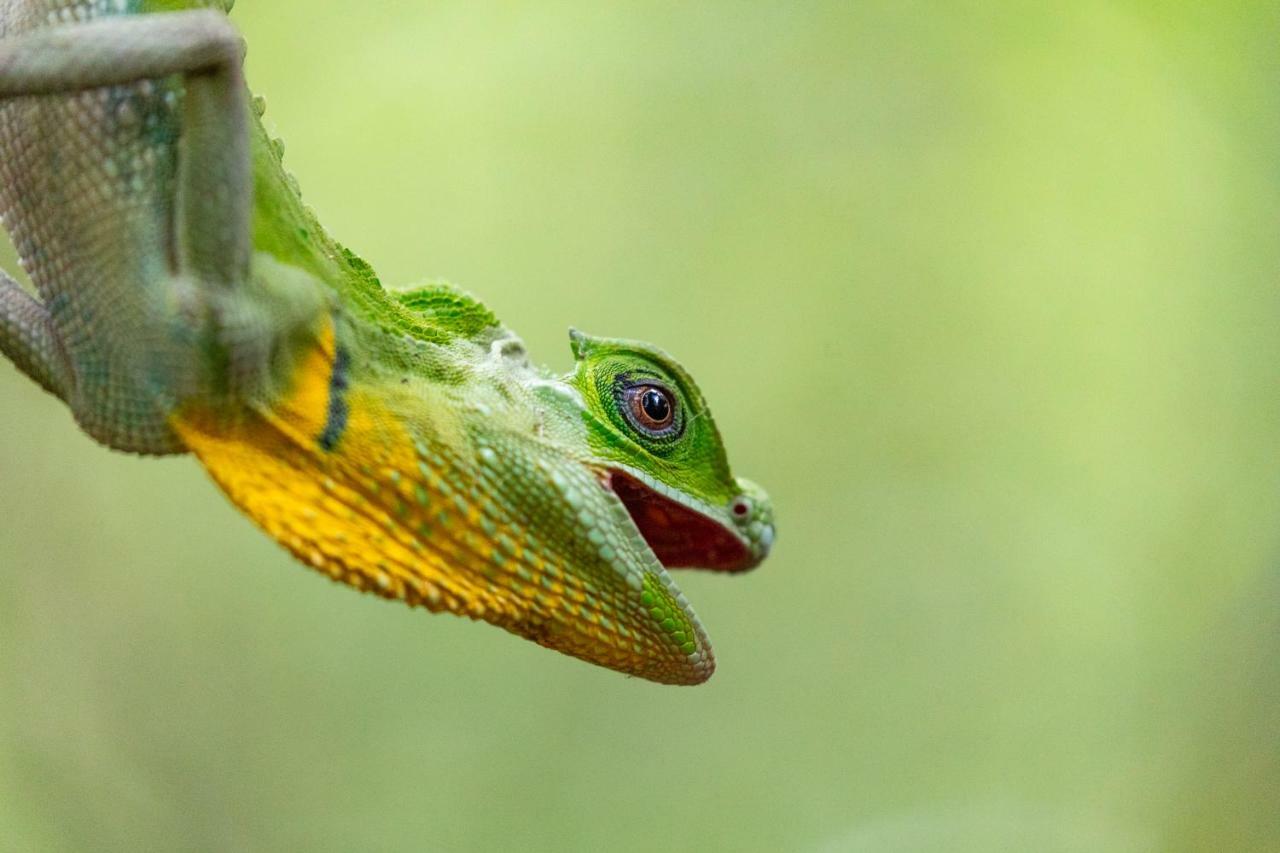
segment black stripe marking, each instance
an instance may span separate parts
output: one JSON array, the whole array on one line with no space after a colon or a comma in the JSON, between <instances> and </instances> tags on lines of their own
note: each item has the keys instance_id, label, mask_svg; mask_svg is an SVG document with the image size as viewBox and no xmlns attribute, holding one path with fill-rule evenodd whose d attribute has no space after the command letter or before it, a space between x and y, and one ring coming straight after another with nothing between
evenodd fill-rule
<instances>
[{"instance_id":1,"label":"black stripe marking","mask_svg":"<svg viewBox=\"0 0 1280 853\"><path fill-rule=\"evenodd\" d=\"M318 441L321 448L326 451L332 451L340 440L347 425L349 410L345 395L348 386L349 355L343 347L339 346L336 350L329 385L329 398L326 422Z\"/></svg>"}]
</instances>

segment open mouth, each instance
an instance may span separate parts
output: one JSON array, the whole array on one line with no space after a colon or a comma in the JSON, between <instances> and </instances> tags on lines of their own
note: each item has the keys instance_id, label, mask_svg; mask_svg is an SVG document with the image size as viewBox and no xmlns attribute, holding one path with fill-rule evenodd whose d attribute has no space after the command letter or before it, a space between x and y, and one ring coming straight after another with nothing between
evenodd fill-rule
<instances>
[{"instance_id":1,"label":"open mouth","mask_svg":"<svg viewBox=\"0 0 1280 853\"><path fill-rule=\"evenodd\" d=\"M753 567L758 561L740 537L713 519L655 490L628 473L615 469L608 469L606 484L625 506L641 534L665 568L691 567L730 572L742 571Z\"/></svg>"}]
</instances>

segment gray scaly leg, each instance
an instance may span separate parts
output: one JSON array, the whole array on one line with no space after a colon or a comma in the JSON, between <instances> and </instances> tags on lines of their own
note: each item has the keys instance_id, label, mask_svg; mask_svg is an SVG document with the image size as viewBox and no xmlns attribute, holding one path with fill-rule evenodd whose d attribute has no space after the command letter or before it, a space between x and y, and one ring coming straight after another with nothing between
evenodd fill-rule
<instances>
[{"instance_id":1,"label":"gray scaly leg","mask_svg":"<svg viewBox=\"0 0 1280 853\"><path fill-rule=\"evenodd\" d=\"M210 282L237 284L245 279L251 247L250 224L252 185L248 135L248 94L242 77L243 41L224 15L207 9L99 19L80 24L51 28L0 41L0 98L65 93L181 74L186 77L185 140L181 158L179 232L185 269Z\"/></svg>"},{"instance_id":2,"label":"gray scaly leg","mask_svg":"<svg viewBox=\"0 0 1280 853\"><path fill-rule=\"evenodd\" d=\"M0 350L68 402L81 426L98 441L117 449L158 455L185 450L168 424L173 405L201 390L221 294L232 292L247 280L251 248L252 177L249 144L249 103L241 69L244 47L236 30L219 11L197 10L115 16L34 29L0 40L0 99L98 92L105 100L30 101L25 114L54 121L68 158L59 161L51 152L30 159L33 171L71 162L79 168L51 184L55 195L40 195L45 185L39 172L12 175L11 210L18 248L30 259L40 301L7 284L0 299ZM153 108L135 84L164 81L174 75L182 77L178 134L144 127L139 111ZM173 182L160 164L130 186L124 170L137 168L140 138L157 147L157 163L174 162ZM38 151L39 141L28 133L15 150ZM171 210L169 217L148 228L148 211ZM122 118L112 125L110 112L134 111L127 130ZM43 354L65 352L59 368ZM78 258L75 268L61 262L68 256Z\"/></svg>"},{"instance_id":3,"label":"gray scaly leg","mask_svg":"<svg viewBox=\"0 0 1280 853\"><path fill-rule=\"evenodd\" d=\"M71 375L61 346L54 332L50 318L44 307L28 294L9 276L0 269L0 351L28 376L52 394L66 401L71 384Z\"/></svg>"}]
</instances>

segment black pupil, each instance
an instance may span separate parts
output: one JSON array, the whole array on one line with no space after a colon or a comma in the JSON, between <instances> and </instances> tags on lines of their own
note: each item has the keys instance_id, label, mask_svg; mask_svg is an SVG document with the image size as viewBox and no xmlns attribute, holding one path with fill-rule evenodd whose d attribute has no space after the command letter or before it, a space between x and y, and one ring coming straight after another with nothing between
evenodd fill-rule
<instances>
[{"instance_id":1,"label":"black pupil","mask_svg":"<svg viewBox=\"0 0 1280 853\"><path fill-rule=\"evenodd\" d=\"M670 415L671 407L667 397L656 389L650 388L643 393L641 400L641 405L645 414L655 422L664 423Z\"/></svg>"}]
</instances>

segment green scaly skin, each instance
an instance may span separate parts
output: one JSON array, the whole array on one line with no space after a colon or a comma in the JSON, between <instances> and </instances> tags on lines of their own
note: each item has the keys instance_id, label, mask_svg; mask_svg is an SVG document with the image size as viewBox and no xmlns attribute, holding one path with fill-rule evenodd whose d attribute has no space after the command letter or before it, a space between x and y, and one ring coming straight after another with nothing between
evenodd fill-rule
<instances>
[{"instance_id":1,"label":"green scaly skin","mask_svg":"<svg viewBox=\"0 0 1280 853\"><path fill-rule=\"evenodd\" d=\"M441 283L397 293L385 291L369 266L330 238L306 206L244 90L224 3L97 0L0 0L0 99L0 150L0 211L40 294L34 300L0 273L0 350L41 385L67 402L85 431L111 448L147 454L194 452L235 504L300 559L344 583L381 595L482 620L594 663L665 683L699 683L715 669L710 643L667 568L750 569L767 556L774 537L771 504L762 489L731 474L723 443L696 383L674 359L648 344L570 333L576 368L556 377L530 363L523 344L476 299Z\"/></svg>"}]
</instances>

